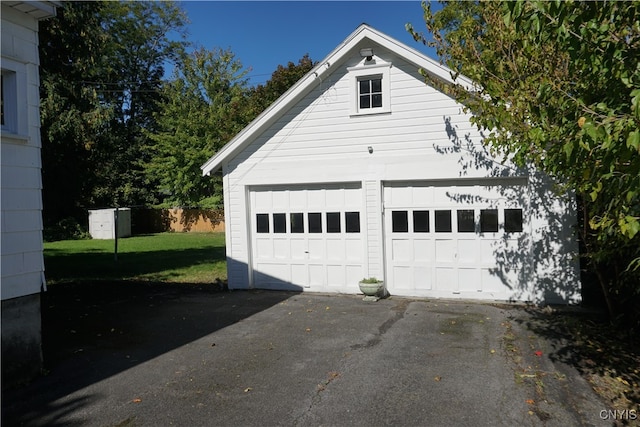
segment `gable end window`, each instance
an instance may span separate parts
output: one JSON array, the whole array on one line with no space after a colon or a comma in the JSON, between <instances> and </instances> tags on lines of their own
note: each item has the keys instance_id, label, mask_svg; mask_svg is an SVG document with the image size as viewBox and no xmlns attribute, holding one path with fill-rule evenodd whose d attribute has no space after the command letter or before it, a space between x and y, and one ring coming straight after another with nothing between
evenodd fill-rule
<instances>
[{"instance_id":1,"label":"gable end window","mask_svg":"<svg viewBox=\"0 0 640 427\"><path fill-rule=\"evenodd\" d=\"M390 78L391 63L378 63L373 65L362 65L347 68L350 84L350 115L355 116L386 113L391 113Z\"/></svg>"},{"instance_id":2,"label":"gable end window","mask_svg":"<svg viewBox=\"0 0 640 427\"><path fill-rule=\"evenodd\" d=\"M359 109L380 108L383 106L382 93L382 79L378 75L370 78L363 78L358 80L359 96Z\"/></svg>"}]
</instances>

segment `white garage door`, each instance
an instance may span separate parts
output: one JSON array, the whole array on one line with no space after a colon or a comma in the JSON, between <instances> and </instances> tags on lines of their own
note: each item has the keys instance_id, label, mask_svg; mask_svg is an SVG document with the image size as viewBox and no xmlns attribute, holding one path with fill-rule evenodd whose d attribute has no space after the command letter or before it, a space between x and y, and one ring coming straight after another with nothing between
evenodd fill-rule
<instances>
[{"instance_id":1,"label":"white garage door","mask_svg":"<svg viewBox=\"0 0 640 427\"><path fill-rule=\"evenodd\" d=\"M385 235L387 275L387 285L391 294L445 297L462 297L486 299L507 299L516 293L522 281L523 266L527 264L530 243L525 232L525 185L449 185L430 185L408 184L385 185L384 191Z\"/></svg>"},{"instance_id":2,"label":"white garage door","mask_svg":"<svg viewBox=\"0 0 640 427\"><path fill-rule=\"evenodd\" d=\"M342 292L357 292L359 280L363 277L364 243L363 239L364 231L362 208L363 203L361 186L344 184L318 187L299 187L255 189L250 192L251 211L250 224L252 244L253 285L258 288Z\"/></svg>"}]
</instances>

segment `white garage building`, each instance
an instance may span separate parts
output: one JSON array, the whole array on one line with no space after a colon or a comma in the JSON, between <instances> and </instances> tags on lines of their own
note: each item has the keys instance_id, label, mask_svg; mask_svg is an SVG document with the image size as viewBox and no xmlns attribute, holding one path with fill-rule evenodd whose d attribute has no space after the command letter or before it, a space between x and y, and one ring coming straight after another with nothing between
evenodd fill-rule
<instances>
[{"instance_id":1,"label":"white garage building","mask_svg":"<svg viewBox=\"0 0 640 427\"><path fill-rule=\"evenodd\" d=\"M310 72L202 166L204 175L222 170L223 177L229 288L234 289L261 288L324 292L358 293L358 281L365 277L383 278L391 295L567 303L580 301L577 246L572 234L575 223L574 202L554 196L548 180L534 172L497 162L484 149L481 135L455 100L425 84L420 69L451 83L450 71L422 54L363 24Z\"/></svg>"}]
</instances>

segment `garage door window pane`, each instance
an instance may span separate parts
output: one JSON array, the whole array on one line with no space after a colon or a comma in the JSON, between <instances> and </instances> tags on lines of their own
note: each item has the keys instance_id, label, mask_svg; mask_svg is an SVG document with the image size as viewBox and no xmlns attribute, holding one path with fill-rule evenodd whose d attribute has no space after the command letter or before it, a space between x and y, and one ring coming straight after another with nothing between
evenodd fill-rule
<instances>
[{"instance_id":1,"label":"garage door window pane","mask_svg":"<svg viewBox=\"0 0 640 427\"><path fill-rule=\"evenodd\" d=\"M284 213L274 213L273 216L273 227L274 233L286 233L286 214Z\"/></svg>"},{"instance_id":2,"label":"garage door window pane","mask_svg":"<svg viewBox=\"0 0 640 427\"><path fill-rule=\"evenodd\" d=\"M413 211L413 232L429 232L429 211Z\"/></svg>"},{"instance_id":3,"label":"garage door window pane","mask_svg":"<svg viewBox=\"0 0 640 427\"><path fill-rule=\"evenodd\" d=\"M308 221L309 233L321 233L322 231L322 217L321 213L308 213Z\"/></svg>"},{"instance_id":4,"label":"garage door window pane","mask_svg":"<svg viewBox=\"0 0 640 427\"><path fill-rule=\"evenodd\" d=\"M475 226L474 211L472 210L457 210L458 232L475 232Z\"/></svg>"},{"instance_id":5,"label":"garage door window pane","mask_svg":"<svg viewBox=\"0 0 640 427\"><path fill-rule=\"evenodd\" d=\"M523 232L523 218L522 209L505 209L505 232Z\"/></svg>"},{"instance_id":6,"label":"garage door window pane","mask_svg":"<svg viewBox=\"0 0 640 427\"><path fill-rule=\"evenodd\" d=\"M257 233L269 233L269 215L267 214L256 214Z\"/></svg>"},{"instance_id":7,"label":"garage door window pane","mask_svg":"<svg viewBox=\"0 0 640 427\"><path fill-rule=\"evenodd\" d=\"M452 232L451 217L451 210L435 210L435 232Z\"/></svg>"},{"instance_id":8,"label":"garage door window pane","mask_svg":"<svg viewBox=\"0 0 640 427\"><path fill-rule=\"evenodd\" d=\"M392 211L392 232L408 232L408 211Z\"/></svg>"},{"instance_id":9,"label":"garage door window pane","mask_svg":"<svg viewBox=\"0 0 640 427\"><path fill-rule=\"evenodd\" d=\"M328 212L327 214L326 212L327 228L327 232L330 233L340 233L341 231L340 213L338 212Z\"/></svg>"},{"instance_id":10,"label":"garage door window pane","mask_svg":"<svg viewBox=\"0 0 640 427\"><path fill-rule=\"evenodd\" d=\"M360 233L360 225L359 212L345 212L345 228L346 233Z\"/></svg>"},{"instance_id":11,"label":"garage door window pane","mask_svg":"<svg viewBox=\"0 0 640 427\"><path fill-rule=\"evenodd\" d=\"M291 213L290 215L291 233L304 233L303 213Z\"/></svg>"},{"instance_id":12,"label":"garage door window pane","mask_svg":"<svg viewBox=\"0 0 640 427\"><path fill-rule=\"evenodd\" d=\"M498 213L497 209L483 209L480 213L480 217L481 225L480 223L481 232L498 232Z\"/></svg>"}]
</instances>

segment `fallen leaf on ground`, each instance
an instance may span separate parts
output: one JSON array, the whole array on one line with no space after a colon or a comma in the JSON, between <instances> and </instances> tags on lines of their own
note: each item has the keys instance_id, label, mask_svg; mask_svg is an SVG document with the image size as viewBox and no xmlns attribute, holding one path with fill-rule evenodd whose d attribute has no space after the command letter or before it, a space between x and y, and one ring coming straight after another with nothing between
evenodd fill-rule
<instances>
[{"instance_id":1,"label":"fallen leaf on ground","mask_svg":"<svg viewBox=\"0 0 640 427\"><path fill-rule=\"evenodd\" d=\"M311 328L306 328L305 331L307 332L311 332Z\"/></svg>"},{"instance_id":2,"label":"fallen leaf on ground","mask_svg":"<svg viewBox=\"0 0 640 427\"><path fill-rule=\"evenodd\" d=\"M440 382L441 380L441 376L437 376L433 379L437 382Z\"/></svg>"},{"instance_id":3,"label":"fallen leaf on ground","mask_svg":"<svg viewBox=\"0 0 640 427\"><path fill-rule=\"evenodd\" d=\"M244 389L244 392L247 393L251 391L253 389L250 387L248 387Z\"/></svg>"},{"instance_id":4,"label":"fallen leaf on ground","mask_svg":"<svg viewBox=\"0 0 640 427\"><path fill-rule=\"evenodd\" d=\"M493 354L497 351L495 349L491 349L490 352L492 354Z\"/></svg>"},{"instance_id":5,"label":"fallen leaf on ground","mask_svg":"<svg viewBox=\"0 0 640 427\"><path fill-rule=\"evenodd\" d=\"M626 385L630 385L628 384L630 383L621 377L617 377L616 379L617 381L622 383Z\"/></svg>"},{"instance_id":6,"label":"fallen leaf on ground","mask_svg":"<svg viewBox=\"0 0 640 427\"><path fill-rule=\"evenodd\" d=\"M528 404L533 405L535 403L533 399L527 399L526 402Z\"/></svg>"},{"instance_id":7,"label":"fallen leaf on ground","mask_svg":"<svg viewBox=\"0 0 640 427\"><path fill-rule=\"evenodd\" d=\"M141 401L141 399L139 398L135 398L131 401L134 403L140 403Z\"/></svg>"},{"instance_id":8,"label":"fallen leaf on ground","mask_svg":"<svg viewBox=\"0 0 640 427\"><path fill-rule=\"evenodd\" d=\"M541 352L543 351L538 350L534 352L535 355L539 357L541 357L543 353Z\"/></svg>"},{"instance_id":9,"label":"fallen leaf on ground","mask_svg":"<svg viewBox=\"0 0 640 427\"><path fill-rule=\"evenodd\" d=\"M340 376L340 373L336 371L332 371L328 373L329 380L330 379L334 379Z\"/></svg>"}]
</instances>

